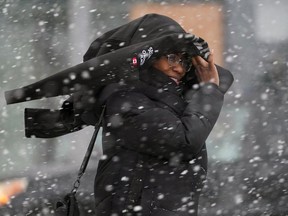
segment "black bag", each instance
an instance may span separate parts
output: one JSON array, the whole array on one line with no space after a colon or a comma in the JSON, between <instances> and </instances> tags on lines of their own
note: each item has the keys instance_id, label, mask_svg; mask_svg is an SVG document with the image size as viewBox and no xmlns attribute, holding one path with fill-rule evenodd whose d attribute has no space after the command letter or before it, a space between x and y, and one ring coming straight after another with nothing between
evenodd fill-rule
<instances>
[{"instance_id":1,"label":"black bag","mask_svg":"<svg viewBox=\"0 0 288 216\"><path fill-rule=\"evenodd\" d=\"M91 139L85 155L83 161L79 170L77 178L75 182L74 183L73 188L71 192L65 195L63 199L56 202L55 211L55 216L80 216L80 212L78 204L76 197L76 193L80 185L80 180L83 175L84 174L90 158L97 136L98 133L101 125L102 120L104 115L105 107L102 110L102 112L98 122L95 126L95 129L93 135Z\"/></svg>"},{"instance_id":2,"label":"black bag","mask_svg":"<svg viewBox=\"0 0 288 216\"><path fill-rule=\"evenodd\" d=\"M71 192L65 196L63 200L57 201L56 206L55 216L80 216L80 214L77 200L76 199L75 193Z\"/></svg>"}]
</instances>

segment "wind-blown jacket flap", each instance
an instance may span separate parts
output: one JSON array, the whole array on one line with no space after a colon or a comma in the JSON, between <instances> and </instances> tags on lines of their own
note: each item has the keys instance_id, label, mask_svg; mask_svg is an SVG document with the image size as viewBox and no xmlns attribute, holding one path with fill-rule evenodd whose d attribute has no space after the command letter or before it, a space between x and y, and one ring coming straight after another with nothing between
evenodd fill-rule
<instances>
[{"instance_id":1,"label":"wind-blown jacket flap","mask_svg":"<svg viewBox=\"0 0 288 216\"><path fill-rule=\"evenodd\" d=\"M150 58L156 58L169 51L175 50L175 48L167 46L167 44L172 44L176 47L178 51L187 51L191 52L191 55L200 55L200 51L193 45L197 38L188 34L180 38L178 33L174 33L160 38L128 46L117 50L91 59L85 62L72 67L24 87L4 92L7 103L8 104L23 102L30 100L40 99L44 97L53 97L61 95L68 95L75 92L80 91L86 88L92 89L123 80L129 80L138 79L139 74L138 67L144 67Z\"/></svg>"},{"instance_id":2,"label":"wind-blown jacket flap","mask_svg":"<svg viewBox=\"0 0 288 216\"><path fill-rule=\"evenodd\" d=\"M208 44L202 39L191 34L187 34L177 22L168 17L156 14L148 14L129 23L114 29L106 33L94 41L89 48L84 57L84 62L24 87L4 92L7 104L23 102L30 100L40 99L44 97L53 97L61 95L67 95L87 89L87 91L94 90L94 92L100 90L105 86L112 83L117 83L121 80L139 80L139 68L148 66L152 59L156 58L170 51L183 51L190 52L191 55L199 55L206 59L208 58L209 52Z\"/></svg>"},{"instance_id":3,"label":"wind-blown jacket flap","mask_svg":"<svg viewBox=\"0 0 288 216\"><path fill-rule=\"evenodd\" d=\"M7 104L17 103L38 99L45 97L53 97L61 95L67 95L80 90L83 86L93 88L106 85L113 82L117 82L122 79L137 79L139 70L132 70L145 65L152 56L156 58L162 54L171 50L179 52L183 51L188 52L192 55L199 55L208 59L209 51L207 43L202 39L190 34L186 34L184 30L173 20L163 16L152 14L131 22L108 33L93 45L87 55L87 61L57 73L27 86L9 91L5 92ZM109 41L114 41L114 45L109 45ZM96 57L92 58L94 52Z\"/></svg>"},{"instance_id":4,"label":"wind-blown jacket flap","mask_svg":"<svg viewBox=\"0 0 288 216\"><path fill-rule=\"evenodd\" d=\"M64 135L82 129L84 124L81 119L68 111L59 110L41 109L26 108L24 117L25 119L25 136L29 138L33 137L42 138L52 138Z\"/></svg>"}]
</instances>

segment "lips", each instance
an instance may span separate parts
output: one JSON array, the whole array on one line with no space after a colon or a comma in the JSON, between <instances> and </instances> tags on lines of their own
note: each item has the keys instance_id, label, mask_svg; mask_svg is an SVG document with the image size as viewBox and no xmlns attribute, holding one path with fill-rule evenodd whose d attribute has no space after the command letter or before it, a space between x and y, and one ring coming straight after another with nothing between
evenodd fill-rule
<instances>
[{"instance_id":1,"label":"lips","mask_svg":"<svg viewBox=\"0 0 288 216\"><path fill-rule=\"evenodd\" d=\"M179 80L173 77L169 77L178 85L179 84Z\"/></svg>"}]
</instances>

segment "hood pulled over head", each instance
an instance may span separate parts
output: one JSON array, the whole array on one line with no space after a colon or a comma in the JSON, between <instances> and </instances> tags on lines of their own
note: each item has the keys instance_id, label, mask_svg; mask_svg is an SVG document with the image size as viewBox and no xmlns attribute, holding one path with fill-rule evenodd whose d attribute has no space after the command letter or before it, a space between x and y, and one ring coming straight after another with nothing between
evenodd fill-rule
<instances>
[{"instance_id":1,"label":"hood pulled over head","mask_svg":"<svg viewBox=\"0 0 288 216\"><path fill-rule=\"evenodd\" d=\"M117 49L127 46L155 39L172 34L176 33L180 33L185 34L185 30L175 21L169 17L157 14L148 14L143 16L117 28L111 30L107 32L93 42L84 56L84 61L86 61L97 56L102 55Z\"/></svg>"}]
</instances>

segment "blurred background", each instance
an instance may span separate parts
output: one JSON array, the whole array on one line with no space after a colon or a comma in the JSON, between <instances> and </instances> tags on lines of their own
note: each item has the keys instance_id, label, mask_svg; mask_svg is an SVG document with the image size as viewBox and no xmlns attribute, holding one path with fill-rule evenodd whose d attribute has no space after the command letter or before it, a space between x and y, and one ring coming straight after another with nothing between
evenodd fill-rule
<instances>
[{"instance_id":1,"label":"blurred background","mask_svg":"<svg viewBox=\"0 0 288 216\"><path fill-rule=\"evenodd\" d=\"M28 1L14 0L0 0L0 170L0 215L53 215L53 205L57 198L70 191L94 128L86 128L78 132L53 139L25 138L24 131L24 107L59 109L66 96L6 106L3 92L29 84L67 68L82 62L82 57L93 40L109 30L147 13L159 13L169 16L177 21L188 31L207 40L211 48L215 49L216 63L227 68L233 73L235 80L234 84L226 95L223 109L218 121L208 140L209 166L207 180L200 202L199 215L230 215L272 216L288 215L288 150L287 146L288 136L288 69L288 0L256 0L252 1L236 0L168 0L164 1L152 0L108 0L98 1L90 0L82 1L32 0ZM93 215L93 183L98 161L101 157L101 136L99 136L86 174L80 188L79 199L83 215Z\"/></svg>"}]
</instances>

